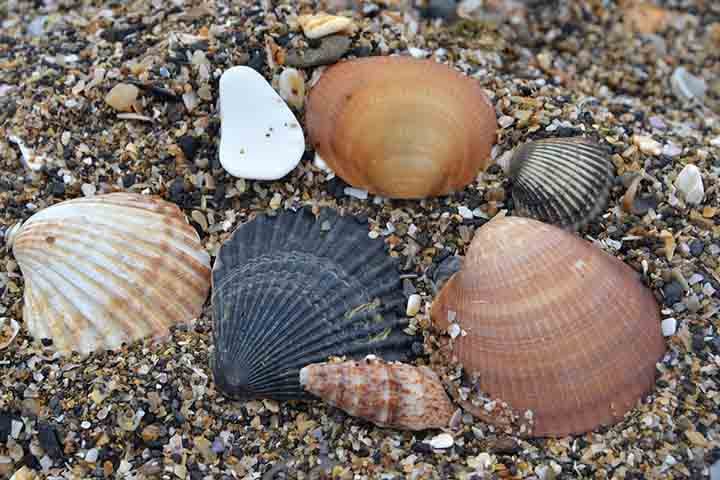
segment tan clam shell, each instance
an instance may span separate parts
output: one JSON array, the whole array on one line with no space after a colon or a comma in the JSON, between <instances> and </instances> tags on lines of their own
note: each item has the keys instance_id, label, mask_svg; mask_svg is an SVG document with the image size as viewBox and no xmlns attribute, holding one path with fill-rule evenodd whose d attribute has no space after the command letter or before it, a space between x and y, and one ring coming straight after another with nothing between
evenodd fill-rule
<instances>
[{"instance_id":1,"label":"tan clam shell","mask_svg":"<svg viewBox=\"0 0 720 480\"><path fill-rule=\"evenodd\" d=\"M469 373L478 374L480 388L485 394L506 402L517 412L533 411L534 419L533 436L556 436L585 432L618 421L653 387L656 376L656 362L664 355L665 343L661 334L659 308L651 291L643 286L630 267L587 242L557 227L526 218L506 217L490 222L478 230L462 267L443 288L432 307L432 321L438 328L447 329L453 320L466 333L454 339L454 354Z\"/></svg>"},{"instance_id":2,"label":"tan clam shell","mask_svg":"<svg viewBox=\"0 0 720 480\"><path fill-rule=\"evenodd\" d=\"M492 146L496 139L497 122L494 109L478 82L443 64L430 60L423 60L406 57L371 57L347 61L330 67L310 91L306 109L306 123L309 136L316 150L331 169L349 184L389 198L419 198L442 195L462 189L490 164Z\"/></svg>"},{"instance_id":3,"label":"tan clam shell","mask_svg":"<svg viewBox=\"0 0 720 480\"><path fill-rule=\"evenodd\" d=\"M84 354L103 348L111 349L146 336L167 334L171 325L192 320L200 314L210 287L210 258L200 243L197 233L177 206L159 198L127 193L116 193L65 201L38 212L29 219L12 236L12 248L25 280L23 319L27 329L36 339L51 338L56 349L65 353L74 350Z\"/></svg>"},{"instance_id":4,"label":"tan clam shell","mask_svg":"<svg viewBox=\"0 0 720 480\"><path fill-rule=\"evenodd\" d=\"M382 427L412 430L421 430L447 427L455 409L449 399L438 376L429 368L424 366L418 367L397 362L389 363L376 359L368 359L358 361L350 361L339 363L323 363L309 365L300 370L300 383L311 393L354 416L366 419Z\"/></svg>"}]
</instances>

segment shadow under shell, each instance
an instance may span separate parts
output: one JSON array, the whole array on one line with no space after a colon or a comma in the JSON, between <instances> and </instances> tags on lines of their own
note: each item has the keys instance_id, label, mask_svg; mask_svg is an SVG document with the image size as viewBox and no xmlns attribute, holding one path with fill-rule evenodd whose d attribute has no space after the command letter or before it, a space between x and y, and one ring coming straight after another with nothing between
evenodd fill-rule
<instances>
[{"instance_id":1,"label":"shadow under shell","mask_svg":"<svg viewBox=\"0 0 720 480\"><path fill-rule=\"evenodd\" d=\"M409 321L403 316L405 304L396 261L387 255L383 241L369 239L367 226L352 217L342 217L332 210L325 208L317 219L309 210L283 212L275 217L263 215L241 226L221 248L213 270L214 351L213 372L218 389L228 396L241 399L270 398L281 400L312 398L299 384L299 370L306 365L326 361L331 355L358 358L373 354L386 360L409 361L421 341L403 332Z\"/></svg>"}]
</instances>

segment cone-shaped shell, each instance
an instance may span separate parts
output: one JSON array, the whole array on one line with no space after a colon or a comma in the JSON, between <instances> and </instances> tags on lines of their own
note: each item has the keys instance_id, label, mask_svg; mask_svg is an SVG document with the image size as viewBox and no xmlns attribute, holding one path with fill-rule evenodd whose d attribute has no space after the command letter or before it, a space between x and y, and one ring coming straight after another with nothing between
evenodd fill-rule
<instances>
[{"instance_id":1,"label":"cone-shaped shell","mask_svg":"<svg viewBox=\"0 0 720 480\"><path fill-rule=\"evenodd\" d=\"M400 363L389 363L378 360L365 359L360 361L315 364L304 367L300 372L300 382L307 390L330 404L343 410L350 414L370 421L382 427L410 430L421 430L447 427L455 409L448 397L438 376L429 368L424 366L418 367Z\"/></svg>"},{"instance_id":2,"label":"cone-shaped shell","mask_svg":"<svg viewBox=\"0 0 720 480\"><path fill-rule=\"evenodd\" d=\"M331 210L323 210L317 219L309 210L297 212L284 212L276 217L261 216L241 226L221 248L213 270L214 351L213 370L217 388L228 396L244 399L253 398L298 399L309 397L299 384L299 370L306 365L325 361L331 356L363 357L371 352L389 360L411 359L415 339L402 332L409 322L398 314L405 306L397 264L386 253L383 241L369 239L367 226L350 217L341 217Z\"/></svg>"},{"instance_id":3,"label":"cone-shaped shell","mask_svg":"<svg viewBox=\"0 0 720 480\"><path fill-rule=\"evenodd\" d=\"M516 209L518 214L571 229L580 228L596 217L606 207L614 172L614 168L605 149L593 141L585 138L555 138L529 142L519 147L509 162L509 175L513 182L512 194Z\"/></svg>"},{"instance_id":4,"label":"cone-shaped shell","mask_svg":"<svg viewBox=\"0 0 720 480\"><path fill-rule=\"evenodd\" d=\"M466 333L454 339L454 353L467 371L478 375L483 393L507 402L516 411L534 413L534 436L554 436L585 432L620 420L654 384L657 363L666 349L660 329L659 308L651 291L643 286L635 272L625 264L565 230L530 219L508 217L490 222L478 230L462 267L445 285L432 307L433 324L445 330L452 320Z\"/></svg>"},{"instance_id":5,"label":"cone-shaped shell","mask_svg":"<svg viewBox=\"0 0 720 480\"><path fill-rule=\"evenodd\" d=\"M445 65L433 61L402 57L370 57L336 64L325 72L310 93L306 113L307 130L315 149L332 170L349 184L389 198L420 198L447 194L462 189L476 178L477 174L488 166L492 146L496 139L497 124L494 109L478 82Z\"/></svg>"},{"instance_id":6,"label":"cone-shaped shell","mask_svg":"<svg viewBox=\"0 0 720 480\"><path fill-rule=\"evenodd\" d=\"M37 339L51 338L57 350L62 352L77 351L84 354L100 349L112 349L147 336L168 334L170 326L191 320L200 314L210 287L210 257L201 245L197 234L178 207L159 198L129 193L114 193L65 201L38 212L25 222L12 236L13 253L22 271L25 283L23 320L28 331Z\"/></svg>"}]
</instances>

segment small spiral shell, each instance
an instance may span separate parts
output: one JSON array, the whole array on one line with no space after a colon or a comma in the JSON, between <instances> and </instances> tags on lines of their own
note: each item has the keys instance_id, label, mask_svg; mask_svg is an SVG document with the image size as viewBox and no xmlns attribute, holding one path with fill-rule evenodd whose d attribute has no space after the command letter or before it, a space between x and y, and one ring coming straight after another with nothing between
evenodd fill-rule
<instances>
[{"instance_id":1,"label":"small spiral shell","mask_svg":"<svg viewBox=\"0 0 720 480\"><path fill-rule=\"evenodd\" d=\"M454 409L437 375L429 368L424 366L418 367L397 362L389 363L376 359L365 358L366 360L315 364L304 367L300 372L300 383L311 393L319 397L328 403L345 411L351 415L363 418L383 427L411 430L421 430L446 427L454 413Z\"/></svg>"}]
</instances>

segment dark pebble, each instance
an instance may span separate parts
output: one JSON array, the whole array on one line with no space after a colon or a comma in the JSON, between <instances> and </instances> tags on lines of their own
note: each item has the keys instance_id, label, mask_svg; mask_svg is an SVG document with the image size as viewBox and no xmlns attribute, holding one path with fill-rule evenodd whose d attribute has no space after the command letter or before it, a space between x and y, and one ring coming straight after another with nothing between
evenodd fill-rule
<instances>
[{"instance_id":1,"label":"dark pebble","mask_svg":"<svg viewBox=\"0 0 720 480\"><path fill-rule=\"evenodd\" d=\"M424 18L441 18L447 20L455 20L457 17L457 4L456 0L430 0L425 7L421 9L421 13Z\"/></svg>"},{"instance_id":2,"label":"dark pebble","mask_svg":"<svg viewBox=\"0 0 720 480\"><path fill-rule=\"evenodd\" d=\"M643 216L651 209L656 210L659 204L659 203L654 195L649 195L651 196L637 197L633 203L632 212L634 215Z\"/></svg>"},{"instance_id":3,"label":"dark pebble","mask_svg":"<svg viewBox=\"0 0 720 480\"><path fill-rule=\"evenodd\" d=\"M52 182L51 185L51 193L54 195L64 195L65 191L65 186L63 182L59 181L60 182Z\"/></svg>"},{"instance_id":4,"label":"dark pebble","mask_svg":"<svg viewBox=\"0 0 720 480\"><path fill-rule=\"evenodd\" d=\"M336 176L327 182L327 189L328 193L337 199L340 199L346 196L343 190L349 185L340 178Z\"/></svg>"},{"instance_id":5,"label":"dark pebble","mask_svg":"<svg viewBox=\"0 0 720 480\"><path fill-rule=\"evenodd\" d=\"M48 456L56 460L64 458L63 451L60 445L60 443L56 429L47 423L40 423L38 426L38 438L41 447Z\"/></svg>"},{"instance_id":6,"label":"dark pebble","mask_svg":"<svg viewBox=\"0 0 720 480\"><path fill-rule=\"evenodd\" d=\"M696 352L702 351L705 345L704 336L700 334L697 334L692 336L692 346L693 350L698 351Z\"/></svg>"},{"instance_id":7,"label":"dark pebble","mask_svg":"<svg viewBox=\"0 0 720 480\"><path fill-rule=\"evenodd\" d=\"M664 301L665 305L671 306L681 301L683 296L684 291L682 286L678 281L674 281L670 283L665 285L662 290L663 291Z\"/></svg>"},{"instance_id":8,"label":"dark pebble","mask_svg":"<svg viewBox=\"0 0 720 480\"><path fill-rule=\"evenodd\" d=\"M308 68L336 63L350 49L351 41L348 37L340 35L332 35L322 39L319 47L302 50L292 49L288 51L286 58L286 65L298 68Z\"/></svg>"},{"instance_id":9,"label":"dark pebble","mask_svg":"<svg viewBox=\"0 0 720 480\"><path fill-rule=\"evenodd\" d=\"M696 239L691 242L689 246L691 255L696 257L701 255L704 251L705 245L703 241L699 239Z\"/></svg>"},{"instance_id":10,"label":"dark pebble","mask_svg":"<svg viewBox=\"0 0 720 480\"><path fill-rule=\"evenodd\" d=\"M177 178L170 186L169 191L170 197L172 201L179 204L183 201L185 194L185 189L184 180L181 178Z\"/></svg>"},{"instance_id":11,"label":"dark pebble","mask_svg":"<svg viewBox=\"0 0 720 480\"><path fill-rule=\"evenodd\" d=\"M136 174L132 173L131 173L124 175L122 179L123 187L128 188L135 184L136 180Z\"/></svg>"},{"instance_id":12,"label":"dark pebble","mask_svg":"<svg viewBox=\"0 0 720 480\"><path fill-rule=\"evenodd\" d=\"M0 413L0 443L5 443L10 435L11 431L11 426L13 417L6 413Z\"/></svg>"},{"instance_id":13,"label":"dark pebble","mask_svg":"<svg viewBox=\"0 0 720 480\"><path fill-rule=\"evenodd\" d=\"M198 141L192 136L188 135L182 137L178 140L178 144L183 152L187 160L193 161L198 151L200 146Z\"/></svg>"},{"instance_id":14,"label":"dark pebble","mask_svg":"<svg viewBox=\"0 0 720 480\"><path fill-rule=\"evenodd\" d=\"M432 448L429 444L422 442L415 442L412 446L412 450L417 453L426 454L431 454L432 452Z\"/></svg>"}]
</instances>

